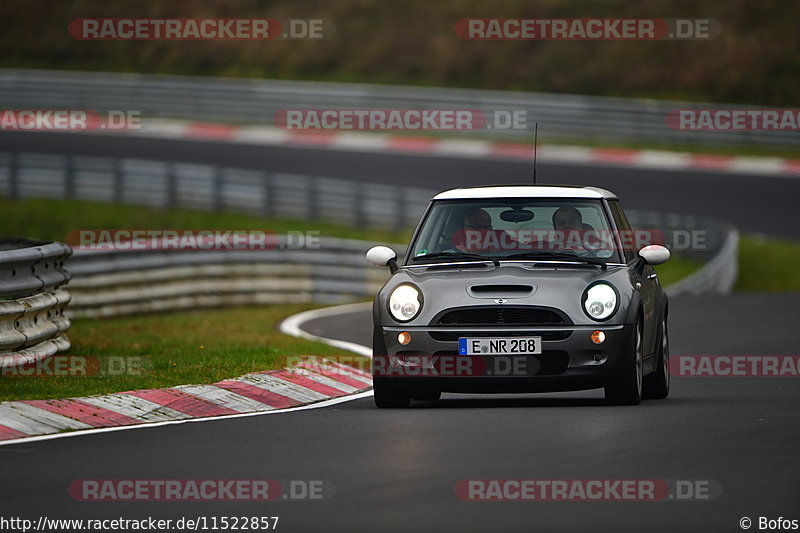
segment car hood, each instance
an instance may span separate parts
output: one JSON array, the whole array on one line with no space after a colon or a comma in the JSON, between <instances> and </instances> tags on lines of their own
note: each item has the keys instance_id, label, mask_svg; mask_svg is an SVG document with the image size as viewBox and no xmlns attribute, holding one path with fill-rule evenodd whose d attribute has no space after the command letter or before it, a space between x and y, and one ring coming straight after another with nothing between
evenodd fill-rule
<instances>
[{"instance_id":1,"label":"car hood","mask_svg":"<svg viewBox=\"0 0 800 533\"><path fill-rule=\"evenodd\" d=\"M599 324L587 316L582 308L581 299L586 288L593 283L604 280L616 288L620 298L618 311L605 324L624 323L624 314L619 309L626 309L632 295L632 284L627 266L610 265L605 270L591 266L553 263L547 265L524 262L501 262L498 267L488 263L467 263L452 265L432 265L400 268L379 292L376 310L381 313L383 325L413 326L426 326L443 310L456 307L491 305L518 305L552 307L563 311L575 324L583 325ZM423 294L423 305L419 315L412 321L403 323L396 321L388 312L388 297L393 289L403 283L414 284Z\"/></svg>"}]
</instances>

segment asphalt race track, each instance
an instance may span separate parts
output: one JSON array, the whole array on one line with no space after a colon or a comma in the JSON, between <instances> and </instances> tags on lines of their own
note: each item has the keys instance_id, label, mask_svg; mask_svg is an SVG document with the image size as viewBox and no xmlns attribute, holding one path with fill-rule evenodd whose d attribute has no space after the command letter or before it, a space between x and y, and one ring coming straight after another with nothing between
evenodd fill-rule
<instances>
[{"instance_id":1,"label":"asphalt race track","mask_svg":"<svg viewBox=\"0 0 800 533\"><path fill-rule=\"evenodd\" d=\"M751 517L756 531L758 517L800 519L800 413L800 389L792 378L697 378L673 378L671 398L630 407L605 406L600 391L514 396L446 395L439 403L417 403L407 410L376 410L371 398L300 412L148 428L0 447L0 506L3 516L109 518L279 515L278 531L740 531L739 518ZM51 134L2 134L1 149L195 160L245 167L324 174L438 187L526 181L530 168L520 163L241 146ZM540 181L592 183L616 191L627 206L703 214L733 222L742 230L800 238L794 205L800 194L800 180L692 172L673 173L602 167L540 166ZM675 298L670 305L671 353L687 355L769 355L798 354L797 343L790 336L800 322L798 294L738 294L726 297ZM324 480L335 487L335 495L327 501L256 503L116 503L75 501L66 490L73 480L90 478L251 478ZM466 479L657 479L714 480L722 492L711 501L609 502L466 502L453 493L457 481ZM306 323L307 331L368 345L370 335L369 313L361 312Z\"/></svg>"}]
</instances>

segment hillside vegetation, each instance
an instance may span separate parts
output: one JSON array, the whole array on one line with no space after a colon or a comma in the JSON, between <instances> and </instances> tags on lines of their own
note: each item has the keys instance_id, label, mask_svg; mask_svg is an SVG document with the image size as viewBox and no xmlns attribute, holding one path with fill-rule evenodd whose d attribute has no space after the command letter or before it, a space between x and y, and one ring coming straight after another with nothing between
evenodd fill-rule
<instances>
[{"instance_id":1,"label":"hillside vegetation","mask_svg":"<svg viewBox=\"0 0 800 533\"><path fill-rule=\"evenodd\" d=\"M68 69L426 85L622 96L638 96L781 106L795 106L797 81L800 77L800 59L796 23L800 16L800 2L773 0L692 0L656 1L595 0L582 2L513 0L409 0L399 1L339 0L332 2L301 0L218 0L170 2L147 0L53 2L49 0L6 0L0 4L0 17L7 23L0 37L0 67ZM465 41L458 38L452 26L460 19L478 17L616 17L713 18L722 25L722 34L713 40L697 41ZM266 41L75 41L66 31L70 20L86 17L227 17L322 18L334 23L337 32L324 40Z\"/></svg>"}]
</instances>

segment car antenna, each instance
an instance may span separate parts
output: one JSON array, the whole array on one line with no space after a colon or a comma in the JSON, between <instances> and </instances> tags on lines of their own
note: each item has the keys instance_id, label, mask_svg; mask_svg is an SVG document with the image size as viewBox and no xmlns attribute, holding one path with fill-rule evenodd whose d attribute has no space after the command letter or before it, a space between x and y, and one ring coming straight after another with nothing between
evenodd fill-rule
<instances>
[{"instance_id":1,"label":"car antenna","mask_svg":"<svg viewBox=\"0 0 800 533\"><path fill-rule=\"evenodd\" d=\"M535 125L534 143L533 158L533 184L536 185L536 173L537 153L537 149L538 127L538 122L536 122Z\"/></svg>"}]
</instances>

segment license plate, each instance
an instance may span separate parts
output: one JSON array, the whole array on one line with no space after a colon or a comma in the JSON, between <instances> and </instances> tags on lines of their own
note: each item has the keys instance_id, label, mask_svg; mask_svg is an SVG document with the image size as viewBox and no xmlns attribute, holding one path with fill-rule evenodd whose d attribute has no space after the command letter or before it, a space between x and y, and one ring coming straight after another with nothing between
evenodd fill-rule
<instances>
[{"instance_id":1,"label":"license plate","mask_svg":"<svg viewBox=\"0 0 800 533\"><path fill-rule=\"evenodd\" d=\"M533 355L542 353L541 337L511 337L507 338L459 338L459 355L505 355L514 354Z\"/></svg>"}]
</instances>

